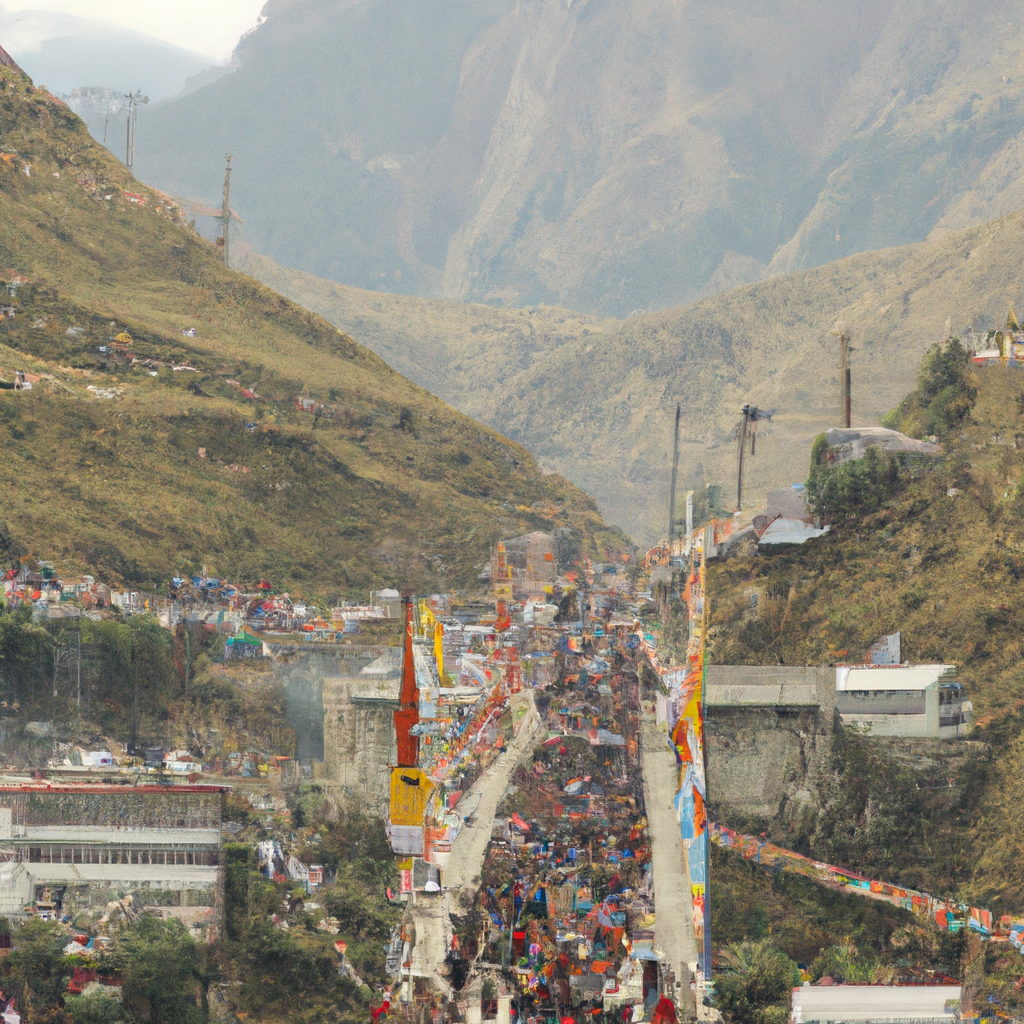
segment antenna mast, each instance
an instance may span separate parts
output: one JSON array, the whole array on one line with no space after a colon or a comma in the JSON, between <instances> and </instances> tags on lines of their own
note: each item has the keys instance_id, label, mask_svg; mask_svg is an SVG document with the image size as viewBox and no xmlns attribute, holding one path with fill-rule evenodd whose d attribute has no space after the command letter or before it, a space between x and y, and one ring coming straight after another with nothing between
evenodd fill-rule
<instances>
[{"instance_id":1,"label":"antenna mast","mask_svg":"<svg viewBox=\"0 0 1024 1024\"><path fill-rule=\"evenodd\" d=\"M669 552L671 557L671 547L674 535L676 491L679 453L679 433L681 409L677 402L675 417L673 456L670 493L670 508L668 538Z\"/></svg>"},{"instance_id":2,"label":"antenna mast","mask_svg":"<svg viewBox=\"0 0 1024 1024\"><path fill-rule=\"evenodd\" d=\"M223 256L225 264L229 265L229 230L231 213L229 204L230 196L230 184L231 162L232 157L229 153L226 157L226 167L224 184L222 216L223 250Z\"/></svg>"},{"instance_id":3,"label":"antenna mast","mask_svg":"<svg viewBox=\"0 0 1024 1024\"><path fill-rule=\"evenodd\" d=\"M126 121L126 165L129 171L133 171L137 114L137 105L149 103L149 97L142 94L140 89L133 93L126 94L125 98L128 102Z\"/></svg>"}]
</instances>

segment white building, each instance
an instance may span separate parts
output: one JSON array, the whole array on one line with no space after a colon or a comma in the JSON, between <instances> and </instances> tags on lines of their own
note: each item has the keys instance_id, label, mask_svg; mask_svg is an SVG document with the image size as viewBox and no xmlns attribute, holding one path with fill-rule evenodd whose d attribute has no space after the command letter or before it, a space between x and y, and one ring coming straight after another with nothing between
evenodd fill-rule
<instances>
[{"instance_id":1,"label":"white building","mask_svg":"<svg viewBox=\"0 0 1024 1024\"><path fill-rule=\"evenodd\" d=\"M936 985L880 986L858 985L815 986L806 985L793 990L791 1020L793 1024L891 1024L902 1021L918 1024L950 1024L959 1019L960 986Z\"/></svg>"},{"instance_id":2,"label":"white building","mask_svg":"<svg viewBox=\"0 0 1024 1024\"><path fill-rule=\"evenodd\" d=\"M956 680L955 666L931 663L927 665L864 665L836 667L836 708L844 724L857 726L870 736L951 739L965 736L970 730L971 703L963 699L963 688Z\"/></svg>"},{"instance_id":3,"label":"white building","mask_svg":"<svg viewBox=\"0 0 1024 1024\"><path fill-rule=\"evenodd\" d=\"M119 898L128 892L167 891L178 893L183 903L185 891L190 892L189 903L215 906L221 871L221 823L224 786L50 784L45 782L0 787L0 915L21 917L24 907L41 900L69 911Z\"/></svg>"}]
</instances>

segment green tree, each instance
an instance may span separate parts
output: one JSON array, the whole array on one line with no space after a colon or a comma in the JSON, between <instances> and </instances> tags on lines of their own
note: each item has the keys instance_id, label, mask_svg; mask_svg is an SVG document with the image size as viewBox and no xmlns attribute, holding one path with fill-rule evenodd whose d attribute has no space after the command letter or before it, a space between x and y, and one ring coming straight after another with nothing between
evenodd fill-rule
<instances>
[{"instance_id":1,"label":"green tree","mask_svg":"<svg viewBox=\"0 0 1024 1024\"><path fill-rule=\"evenodd\" d=\"M148 615L132 616L128 621L130 660L130 676L132 688L132 709L129 745L132 750L138 747L141 725L143 691L149 689L152 697L167 685L171 676L171 635L156 619Z\"/></svg>"},{"instance_id":2,"label":"green tree","mask_svg":"<svg viewBox=\"0 0 1024 1024\"><path fill-rule=\"evenodd\" d=\"M205 976L199 952L194 941L183 924L176 920L164 921L146 913L122 935L112 956L113 964L121 973L124 1008L138 1024L204 1024L207 1017L205 1010Z\"/></svg>"},{"instance_id":3,"label":"green tree","mask_svg":"<svg viewBox=\"0 0 1024 1024\"><path fill-rule=\"evenodd\" d=\"M864 456L836 465L831 465L831 449L824 435L819 435L812 446L810 471L807 483L808 503L815 513L825 520L837 523L871 514L877 511L897 494L905 484L907 477L896 457L891 454L883 456L875 446L869 447Z\"/></svg>"},{"instance_id":4,"label":"green tree","mask_svg":"<svg viewBox=\"0 0 1024 1024\"><path fill-rule=\"evenodd\" d=\"M40 626L32 624L31 608L23 607L14 611L0 610L0 697L12 703L16 701L27 710L35 707L40 700L49 697L51 690L45 682L52 677L55 644L53 638Z\"/></svg>"},{"instance_id":5,"label":"green tree","mask_svg":"<svg viewBox=\"0 0 1024 1024\"><path fill-rule=\"evenodd\" d=\"M716 985L719 1005L727 1019L735 1024L784 1024L789 1015L792 987L799 982L799 972L795 963L767 939L730 945L726 952L726 960L731 970L720 975Z\"/></svg>"},{"instance_id":6,"label":"green tree","mask_svg":"<svg viewBox=\"0 0 1024 1024\"><path fill-rule=\"evenodd\" d=\"M16 991L20 994L22 1003L27 1001L41 1011L63 1006L63 997L69 972L63 948L68 938L57 923L34 919L25 923L13 933L12 949L9 960Z\"/></svg>"},{"instance_id":7,"label":"green tree","mask_svg":"<svg viewBox=\"0 0 1024 1024\"><path fill-rule=\"evenodd\" d=\"M971 370L970 355L957 338L953 338L945 345L934 345L925 355L919 368L916 388L889 414L883 419L883 426L899 430L913 437L946 436L961 424L972 411L977 395L977 390Z\"/></svg>"}]
</instances>

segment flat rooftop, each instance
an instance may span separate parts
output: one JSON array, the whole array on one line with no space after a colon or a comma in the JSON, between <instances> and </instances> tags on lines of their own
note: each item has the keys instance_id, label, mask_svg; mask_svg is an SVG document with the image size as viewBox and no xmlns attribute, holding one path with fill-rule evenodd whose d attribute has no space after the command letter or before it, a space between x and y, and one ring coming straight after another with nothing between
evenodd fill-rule
<instances>
[{"instance_id":1,"label":"flat rooftop","mask_svg":"<svg viewBox=\"0 0 1024 1024\"><path fill-rule=\"evenodd\" d=\"M732 666L708 665L706 703L710 707L819 707L823 701L818 687L823 675L821 669L783 666Z\"/></svg>"},{"instance_id":2,"label":"flat rooftop","mask_svg":"<svg viewBox=\"0 0 1024 1024\"><path fill-rule=\"evenodd\" d=\"M946 1001L961 999L961 986L924 985L916 986L866 986L838 985L834 986L802 986L793 990L792 1011L791 1020L796 1024L811 1024L815 1022L838 1024L887 1024L904 1021L954 1021L954 1011L945 1009Z\"/></svg>"},{"instance_id":3,"label":"flat rooftop","mask_svg":"<svg viewBox=\"0 0 1024 1024\"><path fill-rule=\"evenodd\" d=\"M916 691L925 690L937 682L955 683L956 679L956 666L941 664L925 664L927 665L836 666L836 691Z\"/></svg>"}]
</instances>

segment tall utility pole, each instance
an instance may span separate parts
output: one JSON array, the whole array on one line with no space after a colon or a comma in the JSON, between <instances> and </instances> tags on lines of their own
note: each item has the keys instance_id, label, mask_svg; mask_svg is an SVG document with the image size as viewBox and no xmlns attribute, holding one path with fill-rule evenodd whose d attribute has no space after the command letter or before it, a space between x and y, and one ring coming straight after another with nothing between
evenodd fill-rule
<instances>
[{"instance_id":1,"label":"tall utility pole","mask_svg":"<svg viewBox=\"0 0 1024 1024\"><path fill-rule=\"evenodd\" d=\"M142 94L140 90L124 95L127 101L126 124L126 166L132 172L134 162L135 134L137 115L137 105L149 103L149 97Z\"/></svg>"},{"instance_id":2,"label":"tall utility pole","mask_svg":"<svg viewBox=\"0 0 1024 1024\"><path fill-rule=\"evenodd\" d=\"M231 213L230 206L230 184L231 162L232 157L229 153L226 157L226 166L223 195L222 218L223 254L225 264L229 265L229 230Z\"/></svg>"},{"instance_id":3,"label":"tall utility pole","mask_svg":"<svg viewBox=\"0 0 1024 1024\"><path fill-rule=\"evenodd\" d=\"M739 448L737 490L737 510L742 511L744 455L748 439L750 443L750 455L754 456L756 449L757 422L764 420L771 420L776 410L764 410L749 404L744 404L741 409L742 419L739 429Z\"/></svg>"},{"instance_id":4,"label":"tall utility pole","mask_svg":"<svg viewBox=\"0 0 1024 1024\"><path fill-rule=\"evenodd\" d=\"M845 324L837 324L831 333L839 338L840 360L840 420L842 425L848 429L852 424L851 413L851 391L850 346L851 336Z\"/></svg>"},{"instance_id":5,"label":"tall utility pole","mask_svg":"<svg viewBox=\"0 0 1024 1024\"><path fill-rule=\"evenodd\" d=\"M737 510L742 511L742 493L744 456L749 426L751 420L752 408L749 404L744 404L741 408L742 420L740 427L739 440L738 478L737 487ZM756 409L752 411L756 414Z\"/></svg>"},{"instance_id":6,"label":"tall utility pole","mask_svg":"<svg viewBox=\"0 0 1024 1024\"><path fill-rule=\"evenodd\" d=\"M675 417L673 456L670 492L670 509L668 535L668 543L670 555L674 533L675 521L675 507L679 449L679 433L681 410L680 406L677 402Z\"/></svg>"}]
</instances>

